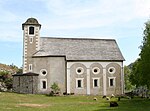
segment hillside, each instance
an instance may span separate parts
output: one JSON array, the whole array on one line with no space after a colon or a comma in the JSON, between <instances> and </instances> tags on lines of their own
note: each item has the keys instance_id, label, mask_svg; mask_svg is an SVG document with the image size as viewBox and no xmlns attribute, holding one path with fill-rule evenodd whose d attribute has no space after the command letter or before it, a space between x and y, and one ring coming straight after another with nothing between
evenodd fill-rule
<instances>
[{"instance_id":1,"label":"hillside","mask_svg":"<svg viewBox=\"0 0 150 111\"><path fill-rule=\"evenodd\" d=\"M19 72L20 69L16 66L14 65L8 65L0 63L0 71L6 71L10 73L10 74L14 74L18 72Z\"/></svg>"}]
</instances>

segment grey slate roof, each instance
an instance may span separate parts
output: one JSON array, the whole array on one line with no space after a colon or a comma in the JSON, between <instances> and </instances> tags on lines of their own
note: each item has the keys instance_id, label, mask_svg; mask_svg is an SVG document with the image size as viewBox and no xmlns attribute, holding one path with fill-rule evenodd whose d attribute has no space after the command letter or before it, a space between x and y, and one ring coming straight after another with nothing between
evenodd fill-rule
<instances>
[{"instance_id":1,"label":"grey slate roof","mask_svg":"<svg viewBox=\"0 0 150 111\"><path fill-rule=\"evenodd\" d=\"M123 61L124 59L118 46L115 40L113 39L92 39L74 38L57 38L45 37L41 37L40 40L41 49L33 55L34 57L41 56L66 56L66 60L116 60Z\"/></svg>"}]
</instances>

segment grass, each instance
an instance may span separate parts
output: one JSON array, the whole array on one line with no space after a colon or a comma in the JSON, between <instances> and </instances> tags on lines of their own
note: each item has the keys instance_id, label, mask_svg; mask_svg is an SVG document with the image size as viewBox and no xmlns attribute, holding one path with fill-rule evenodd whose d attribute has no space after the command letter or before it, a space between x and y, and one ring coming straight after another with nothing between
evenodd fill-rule
<instances>
[{"instance_id":1,"label":"grass","mask_svg":"<svg viewBox=\"0 0 150 111\"><path fill-rule=\"evenodd\" d=\"M96 95L97 99L99 100L95 101L92 99L96 96L63 96L55 97L50 97L43 95L37 95L25 94L7 93L2 92L1 94L0 92L0 111L143 111L149 111L150 109L150 100L146 99L139 98L135 98L131 100L127 99L120 99L122 100L118 102L119 106L120 107L113 107L115 108L109 107L109 101L107 101L101 97ZM113 101L117 101L117 98L113 98Z\"/></svg>"}]
</instances>

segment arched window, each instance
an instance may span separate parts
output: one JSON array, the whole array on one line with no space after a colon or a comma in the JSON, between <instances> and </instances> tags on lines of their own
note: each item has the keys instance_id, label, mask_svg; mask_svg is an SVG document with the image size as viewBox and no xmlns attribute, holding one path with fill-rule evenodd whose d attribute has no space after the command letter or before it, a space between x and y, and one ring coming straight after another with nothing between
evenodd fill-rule
<instances>
[{"instance_id":1,"label":"arched window","mask_svg":"<svg viewBox=\"0 0 150 111\"><path fill-rule=\"evenodd\" d=\"M34 27L30 26L32 27L29 27L29 33L30 35L34 35Z\"/></svg>"}]
</instances>

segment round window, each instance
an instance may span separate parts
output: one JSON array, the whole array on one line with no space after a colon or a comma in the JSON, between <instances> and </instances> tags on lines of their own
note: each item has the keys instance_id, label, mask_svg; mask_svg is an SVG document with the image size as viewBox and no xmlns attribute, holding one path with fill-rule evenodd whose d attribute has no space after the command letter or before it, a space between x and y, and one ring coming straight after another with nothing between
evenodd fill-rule
<instances>
[{"instance_id":1,"label":"round window","mask_svg":"<svg viewBox=\"0 0 150 111\"><path fill-rule=\"evenodd\" d=\"M108 71L110 74L114 74L116 71L117 70L113 67L110 67L108 70Z\"/></svg>"},{"instance_id":2,"label":"round window","mask_svg":"<svg viewBox=\"0 0 150 111\"><path fill-rule=\"evenodd\" d=\"M76 70L76 73L79 74L83 74L84 70L82 67L78 67Z\"/></svg>"},{"instance_id":3,"label":"round window","mask_svg":"<svg viewBox=\"0 0 150 111\"><path fill-rule=\"evenodd\" d=\"M92 70L93 73L95 74L99 74L100 73L100 69L98 67L94 67Z\"/></svg>"},{"instance_id":4,"label":"round window","mask_svg":"<svg viewBox=\"0 0 150 111\"><path fill-rule=\"evenodd\" d=\"M40 73L45 76L47 74L47 70L45 69L41 69Z\"/></svg>"}]
</instances>

